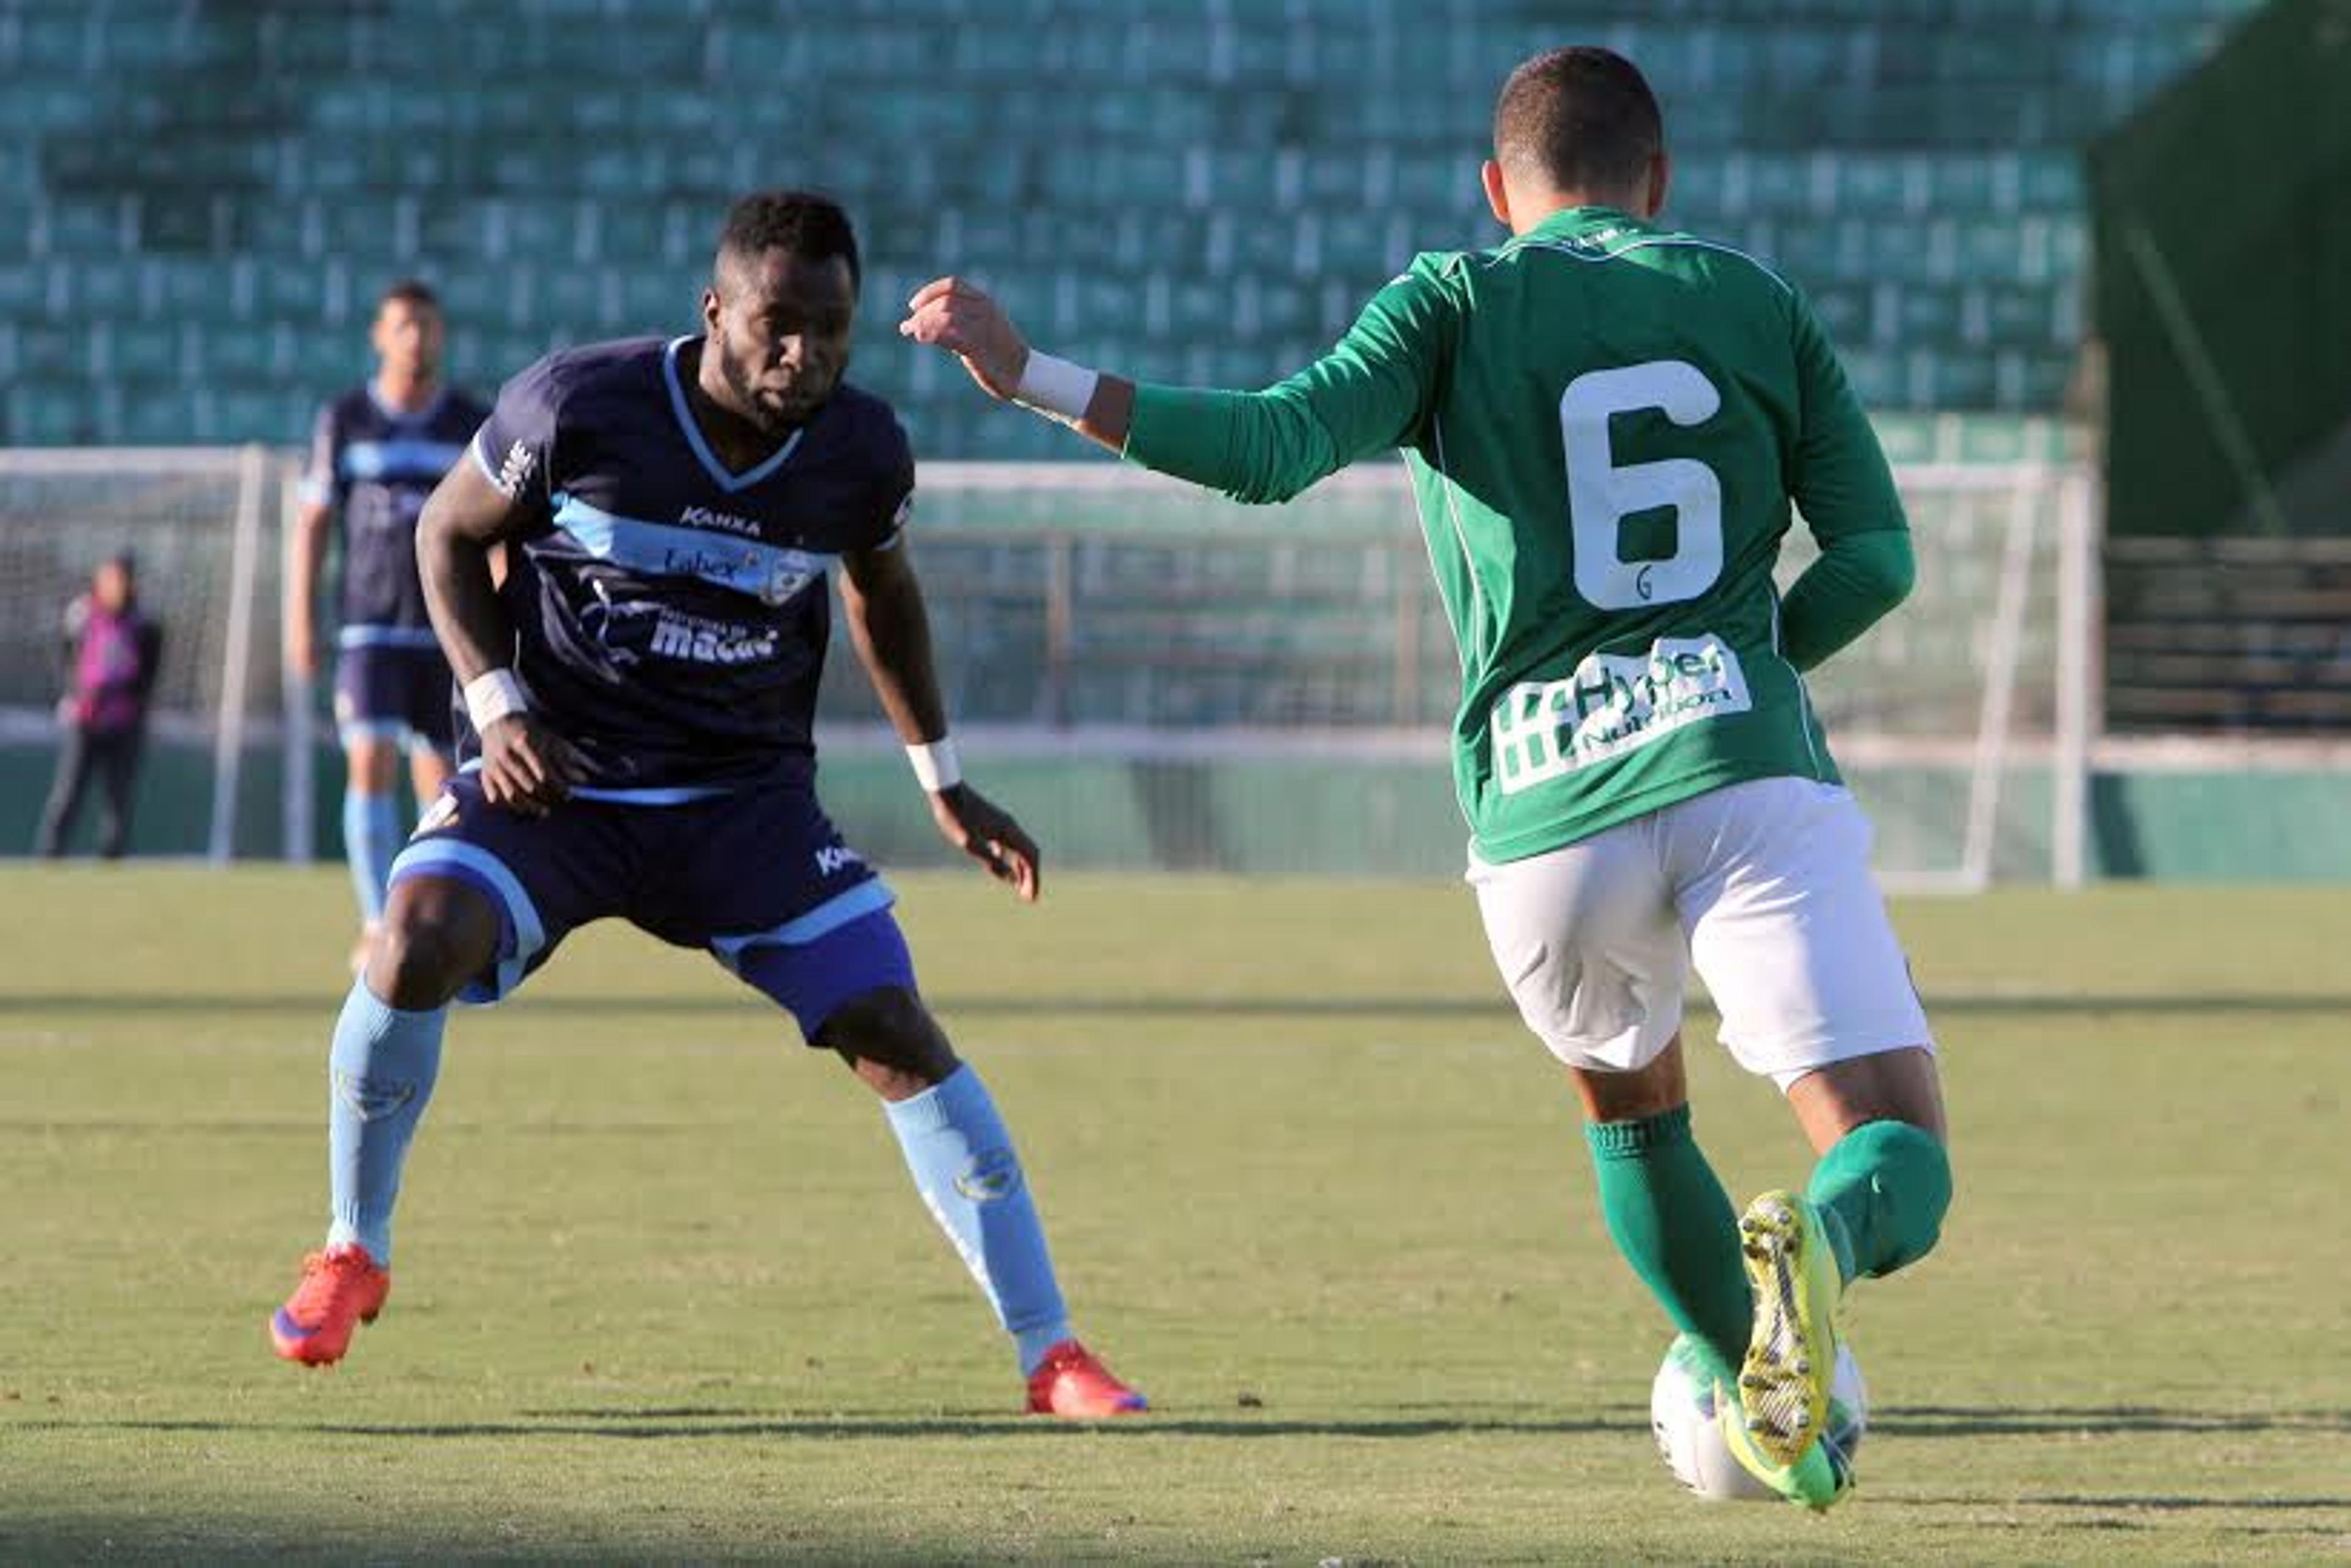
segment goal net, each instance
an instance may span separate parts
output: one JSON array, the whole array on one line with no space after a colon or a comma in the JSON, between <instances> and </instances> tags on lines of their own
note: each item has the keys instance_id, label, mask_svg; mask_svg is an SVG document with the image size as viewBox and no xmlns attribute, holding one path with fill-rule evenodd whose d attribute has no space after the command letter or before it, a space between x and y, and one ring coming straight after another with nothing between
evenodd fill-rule
<instances>
[{"instance_id":1,"label":"goal net","mask_svg":"<svg viewBox=\"0 0 2351 1568\"><path fill-rule=\"evenodd\" d=\"M1145 845L1142 863L1245 871L1458 872L1467 833L1449 800L1447 741L1460 672L1401 468L1354 468L1282 508L1245 508L1132 467L1081 464L935 464L924 467L914 547L956 725L973 756L1028 764L1019 807L1083 862L1137 862L1105 841L1113 829ZM2091 507L2078 470L2037 463L1907 467L1896 472L1916 534L1920 586L1900 613L1816 674L1811 686L1843 769L1876 821L1880 872L1893 887L1956 889L2078 875L2080 780L2086 767ZM828 751L883 757L893 749L854 667L838 657L825 694ZM1812 558L1808 535L1792 529L1782 583ZM919 833L891 852L923 853Z\"/></svg>"},{"instance_id":2,"label":"goal net","mask_svg":"<svg viewBox=\"0 0 2351 1568\"><path fill-rule=\"evenodd\" d=\"M20 449L0 453L0 752L7 760L10 817L29 821L47 783L47 765L58 738L57 706L63 688L62 631L67 604L89 587L94 567L110 555L131 552L141 606L162 624L164 640L137 810L135 848L225 859L235 852L247 746L276 712L276 629L272 517L283 463L258 447L240 450ZM30 843L30 827L9 850L20 852Z\"/></svg>"}]
</instances>

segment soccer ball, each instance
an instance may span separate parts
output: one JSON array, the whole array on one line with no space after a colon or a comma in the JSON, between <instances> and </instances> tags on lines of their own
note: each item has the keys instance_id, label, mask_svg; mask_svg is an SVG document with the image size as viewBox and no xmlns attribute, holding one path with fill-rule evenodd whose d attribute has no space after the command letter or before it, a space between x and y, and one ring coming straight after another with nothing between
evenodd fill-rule
<instances>
[{"instance_id":1,"label":"soccer ball","mask_svg":"<svg viewBox=\"0 0 2351 1568\"><path fill-rule=\"evenodd\" d=\"M1778 1494L1748 1473L1731 1454L1717 1426L1713 1386L1694 1343L1684 1334L1671 1343L1653 1383L1651 1413L1653 1434L1666 1463L1684 1488L1708 1501L1778 1500ZM1861 1370L1849 1346L1840 1344L1823 1438L1850 1461L1867 1427L1867 1392Z\"/></svg>"}]
</instances>

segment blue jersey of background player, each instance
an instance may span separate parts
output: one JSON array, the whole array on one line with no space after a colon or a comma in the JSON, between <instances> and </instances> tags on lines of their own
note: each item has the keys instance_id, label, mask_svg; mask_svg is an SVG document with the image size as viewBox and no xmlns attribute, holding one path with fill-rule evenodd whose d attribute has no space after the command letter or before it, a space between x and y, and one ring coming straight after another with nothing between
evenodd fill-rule
<instances>
[{"instance_id":1,"label":"blue jersey of background player","mask_svg":"<svg viewBox=\"0 0 2351 1568\"><path fill-rule=\"evenodd\" d=\"M425 285L410 279L392 286L381 298L371 332L380 368L374 379L324 405L317 419L305 480L285 625L287 663L305 677L317 673L318 583L330 533L340 521L335 709L347 767L342 818L345 847L363 924L358 965L381 911L389 869L405 834L396 795L400 754L408 751L413 786L419 804L434 799L448 776L451 741L451 675L432 631L415 562L415 525L426 499L461 455L486 412L478 400L440 380L444 322L435 297Z\"/></svg>"},{"instance_id":2,"label":"blue jersey of background player","mask_svg":"<svg viewBox=\"0 0 2351 1568\"><path fill-rule=\"evenodd\" d=\"M464 687L479 748L395 862L381 937L339 1018L330 1059L331 1231L270 1330L279 1355L313 1364L335 1362L389 1292L390 1219L407 1145L434 1086L448 1002L502 998L584 922L617 915L670 943L700 948L793 1013L807 1041L836 1051L880 1096L920 1192L1015 1341L1032 1409L1077 1417L1123 1414L1144 1403L1074 1340L1013 1145L974 1069L961 1062L920 1000L888 889L840 838L815 800L810 727L826 637L827 570L837 563L854 645L914 762L943 833L1029 900L1038 894L1038 851L1015 821L959 780L932 664L926 616L903 538L914 479L906 441L886 403L841 384L857 293L858 253L846 214L821 196L778 192L745 198L729 215L695 338L624 341L551 356L508 383L474 447L424 508L418 551L435 628Z\"/></svg>"}]
</instances>

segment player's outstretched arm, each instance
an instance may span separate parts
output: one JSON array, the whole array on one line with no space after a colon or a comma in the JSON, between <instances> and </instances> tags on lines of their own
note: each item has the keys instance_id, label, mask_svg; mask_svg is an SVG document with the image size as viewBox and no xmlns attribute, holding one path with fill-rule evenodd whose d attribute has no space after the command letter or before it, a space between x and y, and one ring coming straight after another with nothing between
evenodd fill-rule
<instances>
[{"instance_id":1,"label":"player's outstretched arm","mask_svg":"<svg viewBox=\"0 0 2351 1568\"><path fill-rule=\"evenodd\" d=\"M1416 271L1395 280L1375 297L1339 346L1313 364L1261 392L1157 387L1077 366L1033 350L996 300L965 279L946 277L927 284L912 298L900 334L958 356L975 382L991 395L1055 419L1132 461L1249 502L1284 502L1357 458L1395 447L1420 424L1451 329L1451 298L1438 277Z\"/></svg>"},{"instance_id":2,"label":"player's outstretched arm","mask_svg":"<svg viewBox=\"0 0 2351 1568\"><path fill-rule=\"evenodd\" d=\"M498 599L488 559L493 546L523 538L533 518L526 507L504 494L473 461L459 461L429 498L419 519L415 540L420 575L436 637L461 685L483 748L482 783L492 803L533 815L542 814L587 776L575 749L528 709L527 695L510 669L515 643L514 630Z\"/></svg>"},{"instance_id":3,"label":"player's outstretched arm","mask_svg":"<svg viewBox=\"0 0 2351 1568\"><path fill-rule=\"evenodd\" d=\"M1035 842L1013 818L964 782L948 735L944 705L936 679L926 612L903 536L888 547L844 554L841 595L852 643L927 793L935 823L945 838L1012 888L1024 902L1033 902L1040 893L1040 852Z\"/></svg>"},{"instance_id":4,"label":"player's outstretched arm","mask_svg":"<svg viewBox=\"0 0 2351 1568\"><path fill-rule=\"evenodd\" d=\"M1135 389L1134 382L1113 374L1090 371L1034 351L996 300L967 280L951 277L929 282L909 300L907 319L899 327L902 335L956 355L977 385L999 402L1016 402L1056 418L1114 454L1123 454L1130 433Z\"/></svg>"}]
</instances>

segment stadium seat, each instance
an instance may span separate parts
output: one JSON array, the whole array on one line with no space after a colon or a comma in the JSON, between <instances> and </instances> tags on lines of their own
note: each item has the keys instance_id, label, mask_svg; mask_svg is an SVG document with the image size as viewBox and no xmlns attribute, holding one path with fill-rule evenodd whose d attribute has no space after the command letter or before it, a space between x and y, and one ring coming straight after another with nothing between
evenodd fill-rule
<instances>
[{"instance_id":1,"label":"stadium seat","mask_svg":"<svg viewBox=\"0 0 2351 1568\"><path fill-rule=\"evenodd\" d=\"M30 217L29 254L37 257L54 256L68 258L132 255L136 253L136 198L127 193L107 194L52 194L36 204Z\"/></svg>"},{"instance_id":2,"label":"stadium seat","mask_svg":"<svg viewBox=\"0 0 2351 1568\"><path fill-rule=\"evenodd\" d=\"M1264 378L1328 337L1413 250L1482 245L1496 237L1475 183L1487 102L1509 62L1555 39L1561 18L1525 5L1455 7L1438 45L1390 7L1299 0L1265 16L1164 0L1016 9L1034 26L978 27L979 0L858 0L805 26L739 0L523 0L486 11L443 0L372 0L364 7L120 0L103 7L0 5L0 190L25 215L0 232L0 314L24 321L65 265L72 298L115 298L113 327L182 315L239 375L279 350L224 346L225 318L267 345L277 329L349 338L374 287L419 270L507 347L684 322L726 199L755 183L814 182L851 200L877 282L956 269L990 281L1127 364ZM1671 0L1634 18L1613 13L1592 34L1640 57L1664 94L1680 172L1669 217L1753 251L1808 290L1874 399L1951 395L2014 413L2053 407L2068 371L2085 256L2080 140L2138 104L2245 10L2245 0L1785 0L1766 17L1733 0ZM937 453L1067 455L1048 432L973 418L960 386L907 376ZM46 397L91 402L87 364L12 388L12 431L82 429L86 414L17 413ZM230 398L206 405L206 428L239 435L225 423L260 405ZM165 266L126 294L108 263ZM303 84L291 98L253 90L256 78Z\"/></svg>"}]
</instances>

